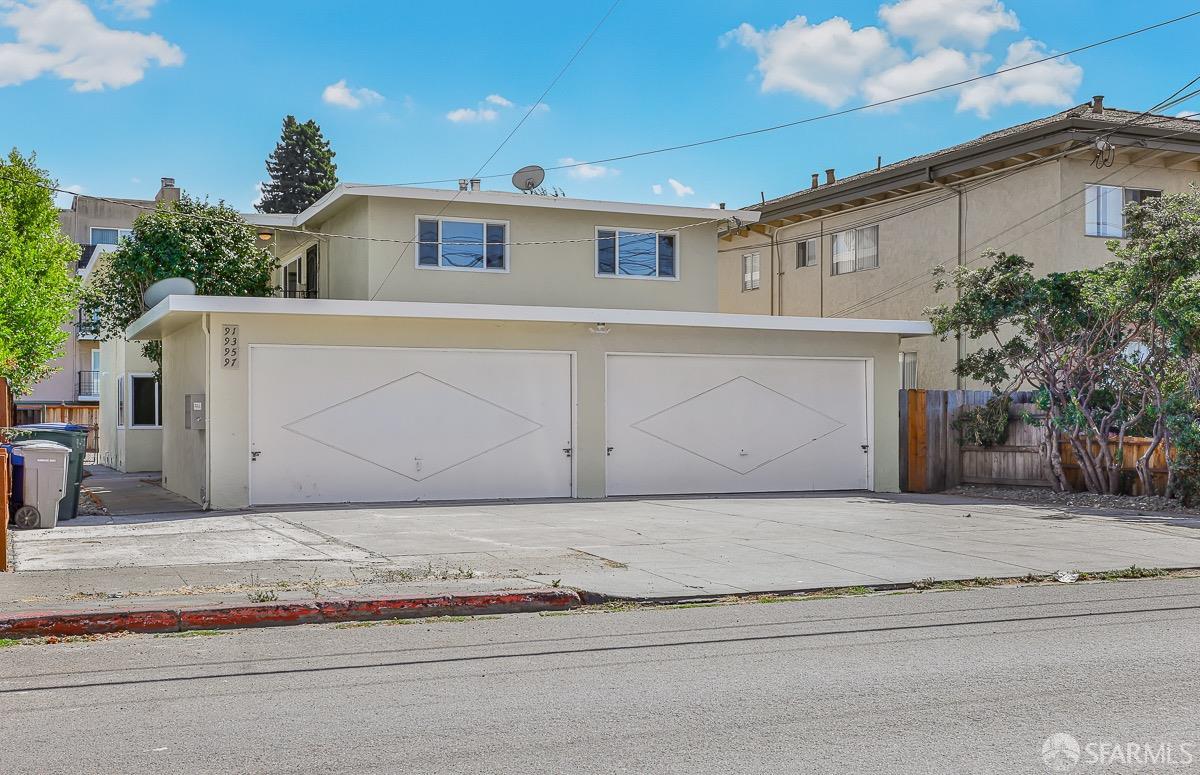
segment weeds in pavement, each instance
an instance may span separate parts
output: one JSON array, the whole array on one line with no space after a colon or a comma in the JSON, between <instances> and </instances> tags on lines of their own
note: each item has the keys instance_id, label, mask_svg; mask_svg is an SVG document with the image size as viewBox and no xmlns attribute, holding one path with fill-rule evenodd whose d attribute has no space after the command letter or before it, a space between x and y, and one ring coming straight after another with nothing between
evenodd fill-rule
<instances>
[{"instance_id":1,"label":"weeds in pavement","mask_svg":"<svg viewBox=\"0 0 1200 775\"><path fill-rule=\"evenodd\" d=\"M247 594L249 601L253 603L259 603L274 602L278 600L278 594L273 590L268 589L264 590L255 590Z\"/></svg>"},{"instance_id":2,"label":"weeds in pavement","mask_svg":"<svg viewBox=\"0 0 1200 775\"><path fill-rule=\"evenodd\" d=\"M1159 577L1168 575L1168 571L1158 568L1145 568L1132 564L1129 568L1111 571L1089 572L1077 572L1080 581L1106 581L1126 579L1138 579Z\"/></svg>"},{"instance_id":3,"label":"weeds in pavement","mask_svg":"<svg viewBox=\"0 0 1200 775\"><path fill-rule=\"evenodd\" d=\"M206 629L204 630L192 630L170 633L161 633L154 636L161 638L196 638L220 636L228 633L217 630Z\"/></svg>"},{"instance_id":4,"label":"weeds in pavement","mask_svg":"<svg viewBox=\"0 0 1200 775\"><path fill-rule=\"evenodd\" d=\"M352 621L350 622L344 622L333 625L333 629L345 629L365 627L372 627L382 623L378 621Z\"/></svg>"},{"instance_id":5,"label":"weeds in pavement","mask_svg":"<svg viewBox=\"0 0 1200 775\"><path fill-rule=\"evenodd\" d=\"M18 645L20 641L16 639L4 638L0 638L0 648L5 648Z\"/></svg>"},{"instance_id":6,"label":"weeds in pavement","mask_svg":"<svg viewBox=\"0 0 1200 775\"><path fill-rule=\"evenodd\" d=\"M550 587L557 588L561 587L562 579L555 579L550 582Z\"/></svg>"},{"instance_id":7,"label":"weeds in pavement","mask_svg":"<svg viewBox=\"0 0 1200 775\"><path fill-rule=\"evenodd\" d=\"M376 583L403 583L415 581L432 579L441 580L456 580L471 579L476 577L476 571L468 566L459 565L452 570L448 565L436 568L431 560L424 565L414 568L377 568L372 571L372 581Z\"/></svg>"}]
</instances>

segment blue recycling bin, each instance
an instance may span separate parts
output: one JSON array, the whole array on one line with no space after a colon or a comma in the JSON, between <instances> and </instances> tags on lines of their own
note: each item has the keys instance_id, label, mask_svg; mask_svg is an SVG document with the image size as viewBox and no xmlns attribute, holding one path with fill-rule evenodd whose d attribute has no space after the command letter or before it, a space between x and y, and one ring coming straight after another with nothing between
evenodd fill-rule
<instances>
[{"instance_id":1,"label":"blue recycling bin","mask_svg":"<svg viewBox=\"0 0 1200 775\"><path fill-rule=\"evenodd\" d=\"M10 486L9 515L13 514L17 508L24 504L24 459L19 449L8 443L0 444L0 446L6 450L10 467Z\"/></svg>"},{"instance_id":2,"label":"blue recycling bin","mask_svg":"<svg viewBox=\"0 0 1200 775\"><path fill-rule=\"evenodd\" d=\"M83 468L87 445L88 426L69 423L37 423L17 426L17 430L25 432L19 440L38 440L51 441L61 444L71 450L68 466L67 483L67 491L59 508L58 520L74 519L78 514L78 505L83 476Z\"/></svg>"}]
</instances>

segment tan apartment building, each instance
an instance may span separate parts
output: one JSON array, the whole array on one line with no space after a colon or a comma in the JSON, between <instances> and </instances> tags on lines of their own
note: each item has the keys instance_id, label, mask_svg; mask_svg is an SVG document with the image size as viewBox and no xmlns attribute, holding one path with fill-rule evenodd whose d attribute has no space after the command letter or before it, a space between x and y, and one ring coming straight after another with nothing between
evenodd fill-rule
<instances>
[{"instance_id":1,"label":"tan apartment building","mask_svg":"<svg viewBox=\"0 0 1200 775\"><path fill-rule=\"evenodd\" d=\"M853 318L920 319L927 307L954 300L953 288L935 292L934 266L979 265L980 255L991 248L1024 255L1041 273L1097 266L1112 259L1105 242L1122 236L1122 205L1164 193L1181 192L1200 180L1200 121L1107 108L1098 96L1090 103L937 151L841 179L831 169L813 177L808 188L746 208L760 212L759 222L725 230L719 242L719 304L721 312ZM926 337L905 340L900 358L903 386L928 388L985 387L959 381L952 370L959 355L959 343Z\"/></svg>"},{"instance_id":2,"label":"tan apartment building","mask_svg":"<svg viewBox=\"0 0 1200 775\"><path fill-rule=\"evenodd\" d=\"M99 453L99 462L124 470L141 471L157 470L161 456L161 431L156 417L152 425L145 421L151 416L145 404L157 394L156 380L149 387L126 376L154 377L156 367L141 356L140 345L117 342L101 342L81 309L66 327L69 334L62 356L55 362L56 372L35 387L31 393L16 400L17 423L70 422L93 426L96 430L89 440L91 450ZM152 200L101 198L80 194L74 196L70 206L59 211L60 229L81 248L76 271L84 283L100 259L130 233L135 218L158 202L178 200L180 191L172 178L162 178L160 188ZM104 394L106 382L110 392L106 403ZM134 439L131 449L127 444L127 434ZM131 421L135 413L141 425ZM127 413L130 421L121 419Z\"/></svg>"}]
</instances>

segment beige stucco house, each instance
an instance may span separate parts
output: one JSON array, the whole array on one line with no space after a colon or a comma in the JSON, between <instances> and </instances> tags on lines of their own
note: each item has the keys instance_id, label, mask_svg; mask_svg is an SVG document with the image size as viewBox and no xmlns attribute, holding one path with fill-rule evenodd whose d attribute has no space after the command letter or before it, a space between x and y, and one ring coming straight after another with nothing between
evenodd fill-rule
<instances>
[{"instance_id":1,"label":"beige stucco house","mask_svg":"<svg viewBox=\"0 0 1200 775\"><path fill-rule=\"evenodd\" d=\"M280 258L282 298L169 297L129 327L130 340L163 340L163 486L208 506L228 508L281 503L518 498L805 490L896 490L898 477L895 390L899 343L929 331L924 322L719 314L717 234L732 219L752 224L759 214L483 191L464 182L461 191L344 184L299 215L247 215Z\"/></svg>"},{"instance_id":2,"label":"beige stucco house","mask_svg":"<svg viewBox=\"0 0 1200 775\"><path fill-rule=\"evenodd\" d=\"M723 230L719 246L719 307L721 312L835 318L923 319L925 307L953 300L953 289L935 292L933 266L977 265L984 250L997 249L1024 255L1043 273L1095 266L1112 259L1105 242L1122 235L1122 204L1164 192L1179 192L1200 181L1200 121L1105 108L1099 96L1090 103L958 145L839 180L831 169L800 191L755 205L760 220ZM901 357L903 386L929 388L986 387L960 383L952 371L959 355L957 342L927 337L905 340Z\"/></svg>"},{"instance_id":3,"label":"beige stucco house","mask_svg":"<svg viewBox=\"0 0 1200 775\"><path fill-rule=\"evenodd\" d=\"M141 355L141 344L118 340L100 341L82 309L69 326L70 334L54 375L17 402L18 422L65 421L93 426L95 430L89 440L99 463L124 471L158 471L161 466L161 428L157 418L157 367ZM181 194L173 178L162 178L160 188L153 199L146 200L109 198L75 194L70 207L59 210L60 229L80 246L81 254L77 272L85 286L105 257L131 230L135 217L160 202L177 200Z\"/></svg>"}]
</instances>

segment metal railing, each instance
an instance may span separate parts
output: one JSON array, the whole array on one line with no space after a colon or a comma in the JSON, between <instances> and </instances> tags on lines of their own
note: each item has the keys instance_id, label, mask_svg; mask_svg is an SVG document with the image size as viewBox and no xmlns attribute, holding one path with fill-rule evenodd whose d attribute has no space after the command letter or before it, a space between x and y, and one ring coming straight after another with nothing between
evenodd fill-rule
<instances>
[{"instance_id":1,"label":"metal railing","mask_svg":"<svg viewBox=\"0 0 1200 775\"><path fill-rule=\"evenodd\" d=\"M75 325L77 338L84 339L98 339L100 327L98 315L86 311L82 308L78 309L77 319Z\"/></svg>"},{"instance_id":2,"label":"metal railing","mask_svg":"<svg viewBox=\"0 0 1200 775\"><path fill-rule=\"evenodd\" d=\"M90 397L99 395L99 379L100 371L80 370L78 373L78 378L77 382L78 390L77 395L81 397L86 396Z\"/></svg>"},{"instance_id":3,"label":"metal railing","mask_svg":"<svg viewBox=\"0 0 1200 775\"><path fill-rule=\"evenodd\" d=\"M285 298L319 298L317 289L281 289L279 295Z\"/></svg>"}]
</instances>

